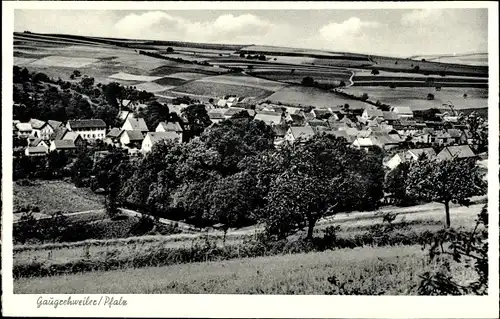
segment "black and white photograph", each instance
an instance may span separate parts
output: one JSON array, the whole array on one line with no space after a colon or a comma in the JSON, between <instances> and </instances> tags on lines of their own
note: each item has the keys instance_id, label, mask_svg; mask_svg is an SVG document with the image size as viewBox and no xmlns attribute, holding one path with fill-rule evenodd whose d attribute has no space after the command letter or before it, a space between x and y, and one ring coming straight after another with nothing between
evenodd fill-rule
<instances>
[{"instance_id":1,"label":"black and white photograph","mask_svg":"<svg viewBox=\"0 0 500 319\"><path fill-rule=\"evenodd\" d=\"M289 9L285 6L235 7L223 2L211 9L184 5L182 11L160 3L134 2L105 7L82 3L15 8L5 41L12 44L4 76L3 123L2 259L10 258L13 296L33 295L32 308L69 311L69 306L102 305L108 310L130 306L133 295L264 295L364 296L495 296L498 309L498 55L492 60L491 47L498 49L498 33L492 38L491 13L498 14L488 2L480 6L391 6L319 7Z\"/></svg>"}]
</instances>

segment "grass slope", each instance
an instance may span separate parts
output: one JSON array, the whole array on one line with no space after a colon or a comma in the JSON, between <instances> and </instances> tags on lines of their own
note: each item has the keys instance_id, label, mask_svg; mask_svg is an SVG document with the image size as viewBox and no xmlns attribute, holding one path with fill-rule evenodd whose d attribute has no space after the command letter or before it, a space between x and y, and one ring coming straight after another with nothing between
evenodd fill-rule
<instances>
[{"instance_id":1,"label":"grass slope","mask_svg":"<svg viewBox=\"0 0 500 319\"><path fill-rule=\"evenodd\" d=\"M82 188L77 188L72 184L62 181L39 181L35 186L20 186L15 183L13 184L14 202L14 208L20 206L29 204L38 206L42 212L51 212L61 210L71 212L102 209L103 207L104 197L93 193L90 189Z\"/></svg>"},{"instance_id":2,"label":"grass slope","mask_svg":"<svg viewBox=\"0 0 500 319\"><path fill-rule=\"evenodd\" d=\"M415 294L420 281L419 274L429 269L435 269L440 266L435 263L428 264L426 255L420 246L397 246L395 247L342 249L334 251L268 257L248 258L217 262L198 263L172 266L99 272L54 277L19 279L14 282L14 292L22 294L53 293L152 293L160 294L173 293L252 294L325 294L333 289L326 278L335 275L341 283L352 279L351 287L369 293L381 293L389 295ZM452 272L464 282L474 279L472 270L463 268L454 268Z\"/></svg>"}]
</instances>

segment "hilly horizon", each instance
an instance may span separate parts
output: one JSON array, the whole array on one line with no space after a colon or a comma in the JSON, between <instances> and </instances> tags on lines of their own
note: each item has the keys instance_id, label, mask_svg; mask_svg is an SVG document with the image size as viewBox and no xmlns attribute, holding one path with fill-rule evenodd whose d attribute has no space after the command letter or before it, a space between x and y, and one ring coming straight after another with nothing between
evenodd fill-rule
<instances>
[{"instance_id":1,"label":"hilly horizon","mask_svg":"<svg viewBox=\"0 0 500 319\"><path fill-rule=\"evenodd\" d=\"M47 33L35 32L28 30L22 31L14 31L14 35L30 34L46 36L63 36L74 37L74 36L93 39L97 39L117 41L132 41L138 44L159 43L170 43L173 45L188 46L193 47L210 45L228 47L240 47L242 48L256 46L273 49L280 48L290 50L304 50L327 53L353 55L375 56L393 58L413 59L432 58L436 59L440 58L457 57L482 56L486 54L486 62L487 60L488 52L469 52L471 51L457 53L455 52L416 54L409 56L402 56L392 55L392 56L376 53L349 51L334 51L327 49L309 49L305 47L295 46L273 45L253 43L244 44L240 43L203 42L170 40L160 39L146 39L127 37L113 37L95 36L65 33Z\"/></svg>"}]
</instances>

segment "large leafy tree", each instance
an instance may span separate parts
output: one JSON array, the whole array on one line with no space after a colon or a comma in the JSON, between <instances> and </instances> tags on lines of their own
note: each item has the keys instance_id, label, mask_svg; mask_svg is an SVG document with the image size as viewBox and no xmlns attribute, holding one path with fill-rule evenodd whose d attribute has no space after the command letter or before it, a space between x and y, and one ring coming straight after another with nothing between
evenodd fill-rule
<instances>
[{"instance_id":1,"label":"large leafy tree","mask_svg":"<svg viewBox=\"0 0 500 319\"><path fill-rule=\"evenodd\" d=\"M443 203L445 207L446 221L446 228L450 227L451 223L450 218L450 203L455 203L467 205L471 196L486 194L487 185L478 170L474 160L460 159L452 159L454 160L434 161L419 161L412 163L410 170L407 176L407 191L410 196L427 200Z\"/></svg>"},{"instance_id":2,"label":"large leafy tree","mask_svg":"<svg viewBox=\"0 0 500 319\"><path fill-rule=\"evenodd\" d=\"M211 123L210 119L204 105L202 104L192 104L182 110L182 114L187 120L191 136L199 136Z\"/></svg>"},{"instance_id":3,"label":"large leafy tree","mask_svg":"<svg viewBox=\"0 0 500 319\"><path fill-rule=\"evenodd\" d=\"M247 117L238 117L225 120L205 131L201 138L208 146L217 150L221 157L221 166L219 170L221 174L225 175L234 174L242 169L237 167L241 160L249 156L253 156L263 151L269 150L274 148L273 142L274 138L273 132L270 126L261 121L255 121Z\"/></svg>"},{"instance_id":4,"label":"large leafy tree","mask_svg":"<svg viewBox=\"0 0 500 319\"><path fill-rule=\"evenodd\" d=\"M285 236L296 229L307 227L307 237L312 238L315 225L320 218L338 212L340 208L345 209L358 204L357 192L355 188L358 183L353 183L362 177L350 163L358 156L362 154L347 147L341 140L329 135L316 136L303 144L296 144L285 147L284 152L283 170L272 183L267 198L267 204L265 216L267 226L269 231L281 237Z\"/></svg>"}]
</instances>

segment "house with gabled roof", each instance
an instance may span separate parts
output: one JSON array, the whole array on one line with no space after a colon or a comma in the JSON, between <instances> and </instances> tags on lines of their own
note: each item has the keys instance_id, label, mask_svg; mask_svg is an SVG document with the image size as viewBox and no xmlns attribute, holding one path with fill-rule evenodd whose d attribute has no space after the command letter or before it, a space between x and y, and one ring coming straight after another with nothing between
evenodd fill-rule
<instances>
[{"instance_id":1,"label":"house with gabled roof","mask_svg":"<svg viewBox=\"0 0 500 319\"><path fill-rule=\"evenodd\" d=\"M437 154L437 159L440 160L451 160L456 158L457 159L475 159L478 157L477 156L470 147L469 145L458 145L454 146L446 146L442 151Z\"/></svg>"},{"instance_id":2,"label":"house with gabled roof","mask_svg":"<svg viewBox=\"0 0 500 319\"><path fill-rule=\"evenodd\" d=\"M34 147L43 146L47 148L48 148L48 146L46 142L43 139L34 137L28 137L27 141L28 147Z\"/></svg>"},{"instance_id":3,"label":"house with gabled roof","mask_svg":"<svg viewBox=\"0 0 500 319\"><path fill-rule=\"evenodd\" d=\"M391 108L391 112L397 113L400 118L413 118L414 116L412 109L408 106L396 106Z\"/></svg>"},{"instance_id":4,"label":"house with gabled roof","mask_svg":"<svg viewBox=\"0 0 500 319\"><path fill-rule=\"evenodd\" d=\"M453 128L454 129L448 129L447 131L450 136L450 138L454 144L466 144L467 142L467 137L463 130L461 130Z\"/></svg>"},{"instance_id":5,"label":"house with gabled roof","mask_svg":"<svg viewBox=\"0 0 500 319\"><path fill-rule=\"evenodd\" d=\"M52 120L48 120L47 123L51 126L54 131L61 127L64 127L63 123L59 121Z\"/></svg>"},{"instance_id":6,"label":"house with gabled roof","mask_svg":"<svg viewBox=\"0 0 500 319\"><path fill-rule=\"evenodd\" d=\"M139 148L142 146L142 142L144 139L144 134L142 131L138 130L122 130L118 138L122 147L125 148Z\"/></svg>"},{"instance_id":7,"label":"house with gabled roof","mask_svg":"<svg viewBox=\"0 0 500 319\"><path fill-rule=\"evenodd\" d=\"M223 114L224 118L227 119L228 119L237 114L241 112L246 112L250 117L250 115L246 109L242 108L231 107L227 109L225 109L225 111Z\"/></svg>"},{"instance_id":8,"label":"house with gabled roof","mask_svg":"<svg viewBox=\"0 0 500 319\"><path fill-rule=\"evenodd\" d=\"M307 140L313 137L315 134L314 130L309 126L291 126L288 130L287 134L285 136L285 140L286 140L292 143L298 140L303 141Z\"/></svg>"},{"instance_id":9,"label":"house with gabled roof","mask_svg":"<svg viewBox=\"0 0 500 319\"><path fill-rule=\"evenodd\" d=\"M54 131L54 130L51 125L48 124L48 122L39 120L37 119L30 119L29 123L31 124L32 130L32 135L38 138L40 138L46 140L50 139L51 136Z\"/></svg>"},{"instance_id":10,"label":"house with gabled roof","mask_svg":"<svg viewBox=\"0 0 500 319\"><path fill-rule=\"evenodd\" d=\"M419 160L425 156L426 159L431 160L436 159L436 153L433 148L416 148L414 149L410 149L397 153L388 160L388 161L383 164L390 169L394 169L400 164L404 162L415 161Z\"/></svg>"},{"instance_id":11,"label":"house with gabled roof","mask_svg":"<svg viewBox=\"0 0 500 319\"><path fill-rule=\"evenodd\" d=\"M183 130L181 126L178 122L160 122L157 127L155 131L156 132L175 132L178 136L181 141L182 141L183 135Z\"/></svg>"},{"instance_id":12,"label":"house with gabled roof","mask_svg":"<svg viewBox=\"0 0 500 319\"><path fill-rule=\"evenodd\" d=\"M28 156L46 156L49 150L46 146L39 146L33 147L29 146L25 148L25 155Z\"/></svg>"},{"instance_id":13,"label":"house with gabled roof","mask_svg":"<svg viewBox=\"0 0 500 319\"><path fill-rule=\"evenodd\" d=\"M361 116L362 119L367 120L372 120L376 118L383 118L383 113L380 109L368 107L366 107Z\"/></svg>"},{"instance_id":14,"label":"house with gabled roof","mask_svg":"<svg viewBox=\"0 0 500 319\"><path fill-rule=\"evenodd\" d=\"M320 119L321 120L330 118L332 116L332 112L331 112L327 109L313 109L311 112L316 119Z\"/></svg>"},{"instance_id":15,"label":"house with gabled roof","mask_svg":"<svg viewBox=\"0 0 500 319\"><path fill-rule=\"evenodd\" d=\"M178 143L182 142L179 138L177 134L174 132L148 132L144 138L142 142L141 149L142 152L147 152L151 151L151 150L155 144L163 142L170 140L174 141Z\"/></svg>"},{"instance_id":16,"label":"house with gabled roof","mask_svg":"<svg viewBox=\"0 0 500 319\"><path fill-rule=\"evenodd\" d=\"M225 109L215 108L217 109L212 109L208 111L208 115L212 123L216 124L221 122L221 121L225 120L224 113L226 109Z\"/></svg>"},{"instance_id":17,"label":"house with gabled roof","mask_svg":"<svg viewBox=\"0 0 500 319\"><path fill-rule=\"evenodd\" d=\"M101 140L105 138L106 132L106 124L103 120L99 119L82 119L80 120L72 120L68 121L66 127L71 131L78 133L83 139L88 141L91 140Z\"/></svg>"},{"instance_id":18,"label":"house with gabled roof","mask_svg":"<svg viewBox=\"0 0 500 319\"><path fill-rule=\"evenodd\" d=\"M272 126L273 125L277 125L282 124L283 119L281 114L277 113L273 114L275 115L260 113L260 112L256 114L254 118L256 120L260 120L267 124L268 125Z\"/></svg>"},{"instance_id":19,"label":"house with gabled roof","mask_svg":"<svg viewBox=\"0 0 500 319\"><path fill-rule=\"evenodd\" d=\"M149 131L149 130L144 119L142 118L127 117L122 127L121 128L122 131L139 131L145 134Z\"/></svg>"},{"instance_id":20,"label":"house with gabled roof","mask_svg":"<svg viewBox=\"0 0 500 319\"><path fill-rule=\"evenodd\" d=\"M73 140L68 140L63 139L61 140L55 140L51 141L50 150L51 151L62 151L71 153L75 151L76 149L76 145L75 145Z\"/></svg>"},{"instance_id":21,"label":"house with gabled roof","mask_svg":"<svg viewBox=\"0 0 500 319\"><path fill-rule=\"evenodd\" d=\"M108 132L104 140L105 143L111 145L119 146L120 142L119 137L121 133L122 132L120 128L113 127L109 132Z\"/></svg>"},{"instance_id":22,"label":"house with gabled roof","mask_svg":"<svg viewBox=\"0 0 500 319\"><path fill-rule=\"evenodd\" d=\"M305 118L300 114L298 113L294 114L286 114L286 122L294 126L304 126L306 122Z\"/></svg>"}]
</instances>

